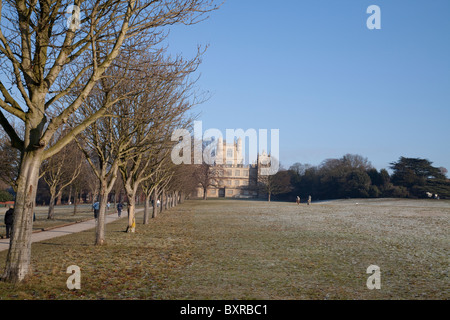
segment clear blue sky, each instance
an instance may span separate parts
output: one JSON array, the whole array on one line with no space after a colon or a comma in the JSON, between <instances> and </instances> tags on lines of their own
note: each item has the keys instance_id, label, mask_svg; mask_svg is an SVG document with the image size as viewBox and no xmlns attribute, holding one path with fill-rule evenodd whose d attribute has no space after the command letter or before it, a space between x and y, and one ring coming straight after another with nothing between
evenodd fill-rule
<instances>
[{"instance_id":1,"label":"clear blue sky","mask_svg":"<svg viewBox=\"0 0 450 320\"><path fill-rule=\"evenodd\" d=\"M168 40L172 51L191 57L199 45L210 45L200 68L201 78L198 84L201 89L211 93L211 99L194 110L201 113L203 129L218 128L225 134L225 129L280 129L280 159L283 166L288 167L294 162L309 163L315 165L328 158L338 158L347 153L359 154L368 158L377 169L386 168L401 156L427 158L436 166L450 167L450 0L369 0L283 0L279 1L259 0L227 0L221 9L211 14L209 20L194 26L173 27ZM368 6L375 4L381 8L381 30L369 30L366 25Z\"/></svg>"}]
</instances>

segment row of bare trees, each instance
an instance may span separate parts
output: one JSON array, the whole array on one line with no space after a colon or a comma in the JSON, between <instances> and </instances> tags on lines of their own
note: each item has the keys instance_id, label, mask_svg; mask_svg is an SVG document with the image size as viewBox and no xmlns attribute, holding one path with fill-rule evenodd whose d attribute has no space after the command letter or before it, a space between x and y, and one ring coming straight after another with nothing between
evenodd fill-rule
<instances>
[{"instance_id":1,"label":"row of bare trees","mask_svg":"<svg viewBox=\"0 0 450 320\"><path fill-rule=\"evenodd\" d=\"M20 162L14 186L16 190L13 230L3 278L11 282L21 282L28 274L30 270L32 221L38 184L42 165L74 141L79 145L99 179L100 203L104 211L105 197L111 189L119 171L127 185L127 193L133 193L135 183L142 178L137 172L149 170L145 165L150 153L157 159L163 150L164 138L159 135L146 138L146 131L170 130L170 119L165 119L168 103L171 111L183 107L186 95L186 77L196 60L187 63L181 59L160 59L161 43L167 34L166 27L175 24L191 24L201 21L207 12L216 9L212 0L87 0L0 1L0 63L2 76L0 82L0 123L7 135L11 146L20 152ZM96 241L101 244L105 239L99 230ZM139 125L131 124L130 119L143 120ZM69 7L73 8L72 14L66 14ZM151 95L157 87L157 98ZM141 105L151 109L147 114ZM139 158L140 152L148 155ZM145 144L149 150L140 149ZM166 113L158 111L165 107ZM167 85L179 81L175 86ZM174 122L180 119L174 116Z\"/></svg>"}]
</instances>

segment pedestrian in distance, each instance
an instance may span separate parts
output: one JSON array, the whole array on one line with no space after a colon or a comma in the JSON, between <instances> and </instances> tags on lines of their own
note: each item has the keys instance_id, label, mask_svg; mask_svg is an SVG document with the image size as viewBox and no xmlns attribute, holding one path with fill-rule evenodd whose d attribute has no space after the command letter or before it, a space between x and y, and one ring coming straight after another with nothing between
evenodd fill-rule
<instances>
[{"instance_id":1,"label":"pedestrian in distance","mask_svg":"<svg viewBox=\"0 0 450 320\"><path fill-rule=\"evenodd\" d=\"M123 208L123 205L120 201L117 205L117 210L119 219L121 217L121 213Z\"/></svg>"},{"instance_id":2,"label":"pedestrian in distance","mask_svg":"<svg viewBox=\"0 0 450 320\"><path fill-rule=\"evenodd\" d=\"M297 205L300 205L300 198L301 197L297 196L296 201Z\"/></svg>"},{"instance_id":3,"label":"pedestrian in distance","mask_svg":"<svg viewBox=\"0 0 450 320\"><path fill-rule=\"evenodd\" d=\"M97 221L99 213L99 203L98 201L94 203L93 206L94 213L94 217Z\"/></svg>"},{"instance_id":4,"label":"pedestrian in distance","mask_svg":"<svg viewBox=\"0 0 450 320\"><path fill-rule=\"evenodd\" d=\"M307 203L309 206L311 203L311 196L309 195Z\"/></svg>"},{"instance_id":5,"label":"pedestrian in distance","mask_svg":"<svg viewBox=\"0 0 450 320\"><path fill-rule=\"evenodd\" d=\"M6 238L10 238L13 224L14 212L14 206L11 205L7 211L6 212L4 218L4 222L6 226Z\"/></svg>"}]
</instances>

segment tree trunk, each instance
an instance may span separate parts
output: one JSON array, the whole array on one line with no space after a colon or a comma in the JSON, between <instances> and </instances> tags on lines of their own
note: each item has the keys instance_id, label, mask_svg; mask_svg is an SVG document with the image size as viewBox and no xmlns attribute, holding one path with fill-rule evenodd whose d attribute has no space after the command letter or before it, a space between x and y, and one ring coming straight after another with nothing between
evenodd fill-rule
<instances>
[{"instance_id":1,"label":"tree trunk","mask_svg":"<svg viewBox=\"0 0 450 320\"><path fill-rule=\"evenodd\" d=\"M158 187L156 186L153 192L153 209L152 218L156 218L158 214L158 208L157 204L158 198Z\"/></svg>"},{"instance_id":2,"label":"tree trunk","mask_svg":"<svg viewBox=\"0 0 450 320\"><path fill-rule=\"evenodd\" d=\"M43 148L31 151L25 151L22 158L19 175L17 181L17 191L15 199L14 220L10 242L9 250L7 255L4 276L5 280L13 283L20 282L28 275L30 267L31 249L31 241L33 218L37 188L39 177L39 171L42 161Z\"/></svg>"},{"instance_id":3,"label":"tree trunk","mask_svg":"<svg viewBox=\"0 0 450 320\"><path fill-rule=\"evenodd\" d=\"M268 202L272 201L271 200L271 194L269 191L268 196Z\"/></svg>"},{"instance_id":4,"label":"tree trunk","mask_svg":"<svg viewBox=\"0 0 450 320\"><path fill-rule=\"evenodd\" d=\"M160 214L161 213L164 211L164 205L165 195L165 191L163 188L161 196L160 210Z\"/></svg>"},{"instance_id":5,"label":"tree trunk","mask_svg":"<svg viewBox=\"0 0 450 320\"><path fill-rule=\"evenodd\" d=\"M106 211L108 199L108 194L106 186L102 186L99 195L99 212L96 227L96 234L95 245L100 246L104 244L105 242L106 216Z\"/></svg>"},{"instance_id":6,"label":"tree trunk","mask_svg":"<svg viewBox=\"0 0 450 320\"><path fill-rule=\"evenodd\" d=\"M149 219L150 213L149 215L150 207L150 199L152 194L150 192L147 197L146 195L144 209L144 215L143 224L145 225L149 223Z\"/></svg>"},{"instance_id":7,"label":"tree trunk","mask_svg":"<svg viewBox=\"0 0 450 320\"><path fill-rule=\"evenodd\" d=\"M56 199L56 205L61 205L62 199L62 190L58 195Z\"/></svg>"},{"instance_id":8,"label":"tree trunk","mask_svg":"<svg viewBox=\"0 0 450 320\"><path fill-rule=\"evenodd\" d=\"M128 198L128 224L126 232L130 233L134 233L135 231L135 194L127 194Z\"/></svg>"},{"instance_id":9,"label":"tree trunk","mask_svg":"<svg viewBox=\"0 0 450 320\"><path fill-rule=\"evenodd\" d=\"M54 210L56 197L55 190L51 190L54 188L51 188L50 191L51 195L48 212L48 216L47 219L51 219L52 221L54 218Z\"/></svg>"},{"instance_id":10,"label":"tree trunk","mask_svg":"<svg viewBox=\"0 0 450 320\"><path fill-rule=\"evenodd\" d=\"M185 199L184 196L184 192L182 191L180 192L180 196L179 203L182 204L183 203Z\"/></svg>"},{"instance_id":11,"label":"tree trunk","mask_svg":"<svg viewBox=\"0 0 450 320\"><path fill-rule=\"evenodd\" d=\"M166 192L165 195L165 197L164 202L165 207L164 207L166 211L168 209L169 201L169 196Z\"/></svg>"},{"instance_id":12,"label":"tree trunk","mask_svg":"<svg viewBox=\"0 0 450 320\"><path fill-rule=\"evenodd\" d=\"M207 188L204 187L203 190L204 194L203 195L203 200L207 200Z\"/></svg>"}]
</instances>

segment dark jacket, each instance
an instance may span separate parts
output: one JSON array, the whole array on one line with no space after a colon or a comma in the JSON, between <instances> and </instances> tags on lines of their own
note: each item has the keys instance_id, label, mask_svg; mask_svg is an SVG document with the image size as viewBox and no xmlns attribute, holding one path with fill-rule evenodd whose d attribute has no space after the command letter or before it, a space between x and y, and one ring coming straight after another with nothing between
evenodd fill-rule
<instances>
[{"instance_id":1,"label":"dark jacket","mask_svg":"<svg viewBox=\"0 0 450 320\"><path fill-rule=\"evenodd\" d=\"M14 209L11 209L11 208L7 210L5 214L4 221L6 225L12 225L13 223L13 217Z\"/></svg>"}]
</instances>

